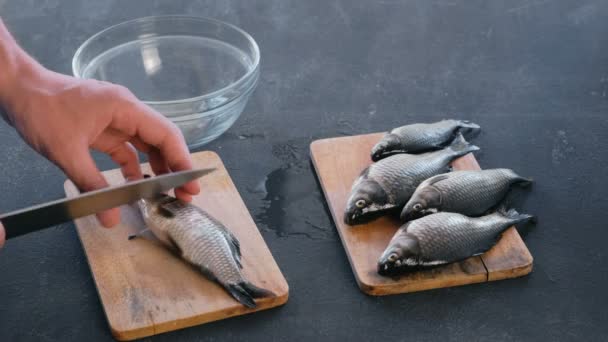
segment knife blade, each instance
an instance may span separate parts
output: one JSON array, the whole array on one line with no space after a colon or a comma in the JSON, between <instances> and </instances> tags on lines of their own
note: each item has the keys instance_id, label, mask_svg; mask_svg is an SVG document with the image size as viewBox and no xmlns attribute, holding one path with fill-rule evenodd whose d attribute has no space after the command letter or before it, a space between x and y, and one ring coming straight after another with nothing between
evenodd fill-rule
<instances>
[{"instance_id":1,"label":"knife blade","mask_svg":"<svg viewBox=\"0 0 608 342\"><path fill-rule=\"evenodd\" d=\"M177 187L215 171L215 167L210 169L198 169L171 173L126 183L122 185L110 187L85 193L75 197L62 199L45 203L0 215L0 221L4 227L6 234L6 239L12 238L40 230L65 222L133 202L141 198L150 197Z\"/></svg>"}]
</instances>

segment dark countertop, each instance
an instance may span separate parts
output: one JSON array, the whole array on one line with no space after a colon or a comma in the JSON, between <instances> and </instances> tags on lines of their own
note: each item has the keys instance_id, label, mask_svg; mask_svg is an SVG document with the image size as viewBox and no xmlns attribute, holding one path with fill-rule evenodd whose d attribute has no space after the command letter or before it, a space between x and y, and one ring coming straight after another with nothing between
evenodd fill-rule
<instances>
[{"instance_id":1,"label":"dark countertop","mask_svg":"<svg viewBox=\"0 0 608 342\"><path fill-rule=\"evenodd\" d=\"M205 148L219 152L292 289L289 302L282 308L208 324L150 338L155 341L269 340L380 340L601 340L608 334L608 318L604 306L608 301L607 227L606 223L608 154L608 6L605 1L521 0L503 2L459 0L375 1L75 1L32 1L0 0L0 15L25 48L48 67L69 74L72 54L87 37L112 24L147 15L183 13L215 17L241 26L258 41L262 54L262 79L242 117L225 135ZM533 274L520 279L378 298L360 293L325 204L309 160L308 143L318 138L382 131L405 122L437 120L447 116L472 119L485 129L475 141L484 150L477 156L482 167L510 167L537 180L531 193L518 203L521 211L539 215L538 226L520 230L535 260ZM78 238L72 224L66 224L10 242L0 253L0 336L2 341L112 341L111 336ZM24 145L10 128L0 125L0 173L0 210L7 211L64 196L60 171ZM98 158L103 169L115 168L107 158Z\"/></svg>"}]
</instances>

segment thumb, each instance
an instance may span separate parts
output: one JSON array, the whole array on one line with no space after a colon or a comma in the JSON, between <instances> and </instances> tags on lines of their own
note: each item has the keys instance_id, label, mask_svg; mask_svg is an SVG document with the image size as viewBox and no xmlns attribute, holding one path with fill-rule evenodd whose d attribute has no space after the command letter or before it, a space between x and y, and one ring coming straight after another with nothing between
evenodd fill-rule
<instances>
[{"instance_id":1,"label":"thumb","mask_svg":"<svg viewBox=\"0 0 608 342\"><path fill-rule=\"evenodd\" d=\"M0 225L0 247L1 249L5 241L5 231L3 226L1 222Z\"/></svg>"},{"instance_id":2,"label":"thumb","mask_svg":"<svg viewBox=\"0 0 608 342\"><path fill-rule=\"evenodd\" d=\"M83 150L68 155L67 158L57 162L58 165L72 181L81 192L86 192L101 189L109 185L97 167L88 150ZM117 225L120 221L120 212L118 208L108 210L97 213L97 218L103 226L108 228Z\"/></svg>"}]
</instances>

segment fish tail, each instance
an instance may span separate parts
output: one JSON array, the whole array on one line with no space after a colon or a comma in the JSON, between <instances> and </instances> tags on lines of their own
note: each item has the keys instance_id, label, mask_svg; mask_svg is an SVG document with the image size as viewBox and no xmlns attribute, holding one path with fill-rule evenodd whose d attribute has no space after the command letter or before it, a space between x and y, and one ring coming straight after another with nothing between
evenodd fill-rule
<instances>
[{"instance_id":1,"label":"fish tail","mask_svg":"<svg viewBox=\"0 0 608 342\"><path fill-rule=\"evenodd\" d=\"M245 306L249 308L256 308L257 306L253 298L241 285L242 283L238 284L231 284L227 286L228 292L239 302Z\"/></svg>"},{"instance_id":2,"label":"fish tail","mask_svg":"<svg viewBox=\"0 0 608 342\"><path fill-rule=\"evenodd\" d=\"M272 297L276 295L268 290L260 288L248 282L244 281L236 284L231 284L227 285L227 289L230 294L238 301L242 304L249 308L256 308L257 306L254 300L254 298Z\"/></svg>"},{"instance_id":3,"label":"fish tail","mask_svg":"<svg viewBox=\"0 0 608 342\"><path fill-rule=\"evenodd\" d=\"M241 282L242 286L250 293L253 298L259 298L274 297L276 296L272 291L261 288L256 286L249 282Z\"/></svg>"},{"instance_id":4,"label":"fish tail","mask_svg":"<svg viewBox=\"0 0 608 342\"><path fill-rule=\"evenodd\" d=\"M507 209L503 207L498 210L498 211L502 216L512 221L513 224L517 224L525 222L537 223L537 219L535 216L527 214L521 214L519 213L514 209L505 210Z\"/></svg>"},{"instance_id":5,"label":"fish tail","mask_svg":"<svg viewBox=\"0 0 608 342\"><path fill-rule=\"evenodd\" d=\"M526 188L531 186L533 182L533 178L517 177L514 181L514 183L522 187Z\"/></svg>"},{"instance_id":6,"label":"fish tail","mask_svg":"<svg viewBox=\"0 0 608 342\"><path fill-rule=\"evenodd\" d=\"M372 147L371 154L371 159L375 162L381 159L397 153L396 151L391 151L390 146L398 144L400 137L390 132L385 134L381 140L375 145Z\"/></svg>"},{"instance_id":7,"label":"fish tail","mask_svg":"<svg viewBox=\"0 0 608 342\"><path fill-rule=\"evenodd\" d=\"M533 181L533 179L520 176L513 171L512 169L504 168L502 169L496 169L501 175L506 176L509 180L510 184L516 184L522 187L528 187L532 185Z\"/></svg>"},{"instance_id":8,"label":"fish tail","mask_svg":"<svg viewBox=\"0 0 608 342\"><path fill-rule=\"evenodd\" d=\"M458 133L456 138L454 139L449 148L458 156L461 156L474 151L480 150L480 148L466 141L464 137L461 133Z\"/></svg>"},{"instance_id":9,"label":"fish tail","mask_svg":"<svg viewBox=\"0 0 608 342\"><path fill-rule=\"evenodd\" d=\"M480 130L481 128L479 125L472 122L468 120L459 120L458 123L461 128L465 128L473 131Z\"/></svg>"}]
</instances>

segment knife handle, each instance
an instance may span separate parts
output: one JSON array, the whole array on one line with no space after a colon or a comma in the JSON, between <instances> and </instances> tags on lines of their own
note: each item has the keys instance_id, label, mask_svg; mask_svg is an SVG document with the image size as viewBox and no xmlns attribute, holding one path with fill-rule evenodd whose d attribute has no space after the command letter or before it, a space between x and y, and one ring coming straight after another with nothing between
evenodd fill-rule
<instances>
[{"instance_id":1,"label":"knife handle","mask_svg":"<svg viewBox=\"0 0 608 342\"><path fill-rule=\"evenodd\" d=\"M67 208L63 203L55 203L44 206L41 206L34 212L26 210L19 211L6 214L0 216L0 221L4 227L6 240L45 229L58 224L71 220L71 217Z\"/></svg>"}]
</instances>

